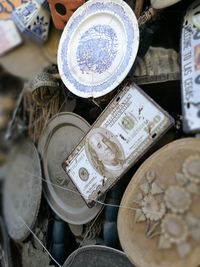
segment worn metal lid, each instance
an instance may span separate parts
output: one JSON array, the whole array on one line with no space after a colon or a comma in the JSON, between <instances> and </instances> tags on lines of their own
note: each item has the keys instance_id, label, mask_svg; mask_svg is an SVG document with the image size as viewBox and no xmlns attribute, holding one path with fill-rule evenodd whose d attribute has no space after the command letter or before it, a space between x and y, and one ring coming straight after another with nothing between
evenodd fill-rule
<instances>
[{"instance_id":1,"label":"worn metal lid","mask_svg":"<svg viewBox=\"0 0 200 267\"><path fill-rule=\"evenodd\" d=\"M118 232L121 244L123 249L131 261L138 266L147 267L166 267L170 266L177 267L183 267L187 266L194 267L198 266L200 261L200 194L200 138L184 138L171 142L156 152L142 164L138 170L134 175L125 192L120 205L123 207L119 209L118 218Z\"/></svg>"},{"instance_id":2,"label":"worn metal lid","mask_svg":"<svg viewBox=\"0 0 200 267\"><path fill-rule=\"evenodd\" d=\"M133 266L128 259L124 253L118 250L111 248L103 246L102 246L90 245L92 246L87 246L80 248L76 250L68 257L63 266L64 267L83 267L81 266L94 267L133 267Z\"/></svg>"},{"instance_id":3,"label":"worn metal lid","mask_svg":"<svg viewBox=\"0 0 200 267\"><path fill-rule=\"evenodd\" d=\"M3 192L3 211L6 224L10 237L17 241L21 241L25 239L30 233L29 228L33 228L35 222L37 217L40 205L42 189L40 161L36 148L30 140L27 139L20 141L14 146L11 152L8 162L5 181Z\"/></svg>"},{"instance_id":4,"label":"worn metal lid","mask_svg":"<svg viewBox=\"0 0 200 267\"><path fill-rule=\"evenodd\" d=\"M74 185L66 174L62 167L62 162L70 153L80 140L90 129L90 125L82 118L74 113L63 112L56 115L49 121L45 130L39 141L38 149L42 157L45 177L46 181L44 182L43 189L47 201L56 214L65 221L72 224L78 225L87 223L93 219L98 214L102 207L102 205L97 204L92 209L87 207L87 206Z\"/></svg>"}]
</instances>

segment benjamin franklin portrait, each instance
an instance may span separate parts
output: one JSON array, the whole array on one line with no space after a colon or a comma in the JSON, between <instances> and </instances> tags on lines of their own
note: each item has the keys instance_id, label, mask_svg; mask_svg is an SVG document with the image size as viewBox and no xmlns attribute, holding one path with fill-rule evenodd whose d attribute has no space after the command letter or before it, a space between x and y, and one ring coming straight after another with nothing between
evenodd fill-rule
<instances>
[{"instance_id":1,"label":"benjamin franklin portrait","mask_svg":"<svg viewBox=\"0 0 200 267\"><path fill-rule=\"evenodd\" d=\"M115 136L109 131L103 128L96 128L91 130L86 139L86 153L89 160L98 173L105 177L116 177L120 175L123 171L124 155L123 149L121 145Z\"/></svg>"}]
</instances>

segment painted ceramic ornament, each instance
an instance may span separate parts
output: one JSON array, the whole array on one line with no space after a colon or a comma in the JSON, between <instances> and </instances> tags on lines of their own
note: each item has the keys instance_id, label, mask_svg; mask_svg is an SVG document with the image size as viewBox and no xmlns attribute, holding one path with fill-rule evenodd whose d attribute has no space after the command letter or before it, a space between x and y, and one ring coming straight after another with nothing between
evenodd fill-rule
<instances>
[{"instance_id":1,"label":"painted ceramic ornament","mask_svg":"<svg viewBox=\"0 0 200 267\"><path fill-rule=\"evenodd\" d=\"M12 18L16 25L22 33L23 33L34 40L40 43L46 42L48 35L50 20L50 13L43 6L41 2L39 3L35 0L32 1L22 5L16 9L13 13Z\"/></svg>"},{"instance_id":2,"label":"painted ceramic ornament","mask_svg":"<svg viewBox=\"0 0 200 267\"><path fill-rule=\"evenodd\" d=\"M61 30L64 29L65 26L67 22L77 8L84 4L85 0L48 0L48 1L50 8L53 21L56 28Z\"/></svg>"}]
</instances>

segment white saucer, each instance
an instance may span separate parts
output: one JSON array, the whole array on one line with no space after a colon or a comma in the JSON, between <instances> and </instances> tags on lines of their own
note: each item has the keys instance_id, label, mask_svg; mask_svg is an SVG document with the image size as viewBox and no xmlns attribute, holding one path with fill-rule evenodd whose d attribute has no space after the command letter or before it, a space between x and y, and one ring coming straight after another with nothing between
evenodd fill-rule
<instances>
[{"instance_id":1,"label":"white saucer","mask_svg":"<svg viewBox=\"0 0 200 267\"><path fill-rule=\"evenodd\" d=\"M69 90L78 96L86 98L91 97L100 97L108 93L118 86L127 75L133 64L138 51L139 39L139 32L137 20L131 8L123 0L90 0L78 9L72 16L68 22L62 34L59 45L58 52L58 64L59 72L64 83Z\"/></svg>"}]
</instances>

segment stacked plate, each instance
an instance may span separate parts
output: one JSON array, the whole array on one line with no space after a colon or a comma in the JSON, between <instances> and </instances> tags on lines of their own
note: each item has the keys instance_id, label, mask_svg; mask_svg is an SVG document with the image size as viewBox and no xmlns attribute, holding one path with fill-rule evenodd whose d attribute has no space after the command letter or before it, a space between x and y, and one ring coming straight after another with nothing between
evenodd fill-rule
<instances>
[{"instance_id":1,"label":"stacked plate","mask_svg":"<svg viewBox=\"0 0 200 267\"><path fill-rule=\"evenodd\" d=\"M9 234L11 238L17 241L21 241L26 239L30 233L30 229L32 229L35 223L38 213L40 205L42 189L42 184L40 163L39 156L35 147L29 139L25 140L19 141L17 145L13 146L8 162L3 193L3 207L4 217Z\"/></svg>"},{"instance_id":2,"label":"stacked plate","mask_svg":"<svg viewBox=\"0 0 200 267\"><path fill-rule=\"evenodd\" d=\"M75 225L80 225L85 224L92 220L100 211L102 207L99 203L92 208L88 208L75 186L74 186L62 167L62 162L70 153L80 140L87 132L91 126L82 118L75 114L67 112L62 112L53 117L48 123L44 132L39 141L38 148L42 158L45 180L43 187L44 194L50 206L58 216L68 223Z\"/></svg>"}]
</instances>

